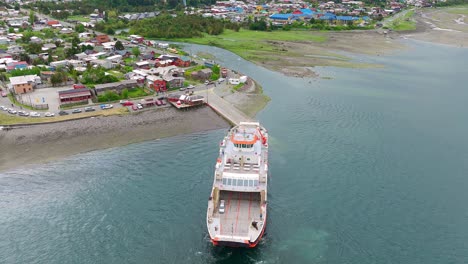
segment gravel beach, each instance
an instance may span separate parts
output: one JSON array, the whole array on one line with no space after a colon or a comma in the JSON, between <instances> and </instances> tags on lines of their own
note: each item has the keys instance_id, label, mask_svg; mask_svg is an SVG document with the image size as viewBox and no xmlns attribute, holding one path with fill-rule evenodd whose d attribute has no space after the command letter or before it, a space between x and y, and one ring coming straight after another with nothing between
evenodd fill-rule
<instances>
[{"instance_id":1,"label":"gravel beach","mask_svg":"<svg viewBox=\"0 0 468 264\"><path fill-rule=\"evenodd\" d=\"M7 131L0 131L0 171L30 164L48 161L74 154L150 140L184 134L224 128L228 128L229 124L207 106L187 111L180 111L173 108L153 109L126 115L117 115L105 117L98 117L57 123L28 126Z\"/></svg>"}]
</instances>

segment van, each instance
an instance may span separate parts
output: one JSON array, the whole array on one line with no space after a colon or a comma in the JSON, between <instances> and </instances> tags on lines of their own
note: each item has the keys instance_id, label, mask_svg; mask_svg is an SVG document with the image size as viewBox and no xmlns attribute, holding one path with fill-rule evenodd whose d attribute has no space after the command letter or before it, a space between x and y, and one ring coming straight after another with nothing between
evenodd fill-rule
<instances>
[{"instance_id":1,"label":"van","mask_svg":"<svg viewBox=\"0 0 468 264\"><path fill-rule=\"evenodd\" d=\"M225 200L220 200L219 213L222 214L225 212Z\"/></svg>"}]
</instances>

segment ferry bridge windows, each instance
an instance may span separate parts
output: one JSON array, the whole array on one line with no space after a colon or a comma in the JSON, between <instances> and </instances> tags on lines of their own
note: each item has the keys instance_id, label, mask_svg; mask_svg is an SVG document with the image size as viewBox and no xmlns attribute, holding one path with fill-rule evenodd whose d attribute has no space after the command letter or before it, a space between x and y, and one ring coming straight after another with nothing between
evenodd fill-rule
<instances>
[{"instance_id":1,"label":"ferry bridge windows","mask_svg":"<svg viewBox=\"0 0 468 264\"><path fill-rule=\"evenodd\" d=\"M223 185L230 186L250 187L254 187L259 186L259 181L257 180L238 179L236 179L228 178L224 178L222 179Z\"/></svg>"},{"instance_id":2,"label":"ferry bridge windows","mask_svg":"<svg viewBox=\"0 0 468 264\"><path fill-rule=\"evenodd\" d=\"M249 148L253 148L253 144L235 144L233 145L237 148L241 148L245 149Z\"/></svg>"}]
</instances>

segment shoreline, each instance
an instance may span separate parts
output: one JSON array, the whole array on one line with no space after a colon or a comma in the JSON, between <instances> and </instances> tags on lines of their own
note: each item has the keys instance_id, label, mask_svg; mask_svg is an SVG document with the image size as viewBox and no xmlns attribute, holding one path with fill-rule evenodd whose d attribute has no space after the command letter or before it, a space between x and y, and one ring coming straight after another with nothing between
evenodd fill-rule
<instances>
[{"instance_id":1,"label":"shoreline","mask_svg":"<svg viewBox=\"0 0 468 264\"><path fill-rule=\"evenodd\" d=\"M152 109L129 115L116 115L104 117L98 117L48 124L43 124L13 129L8 131L0 131L0 144L5 151L0 152L0 172L34 164L53 161L68 156L86 152L120 146L179 135L221 129L230 127L229 123L206 106L187 111L180 111L174 108Z\"/></svg>"}]
</instances>

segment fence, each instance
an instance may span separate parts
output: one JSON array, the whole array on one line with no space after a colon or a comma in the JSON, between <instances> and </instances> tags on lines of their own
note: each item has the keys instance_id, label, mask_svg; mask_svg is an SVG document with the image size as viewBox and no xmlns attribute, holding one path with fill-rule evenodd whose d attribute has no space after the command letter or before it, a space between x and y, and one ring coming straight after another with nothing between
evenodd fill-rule
<instances>
[{"instance_id":1,"label":"fence","mask_svg":"<svg viewBox=\"0 0 468 264\"><path fill-rule=\"evenodd\" d=\"M52 86L52 84L48 83L40 84L35 86L35 89L50 88L54 88L66 86L70 86L74 84L76 82L72 81L67 81L69 82L64 82L56 86ZM72 89L72 87L69 88Z\"/></svg>"},{"instance_id":2,"label":"fence","mask_svg":"<svg viewBox=\"0 0 468 264\"><path fill-rule=\"evenodd\" d=\"M35 104L31 101L30 97L24 97L24 99L21 95L17 95L16 97L16 101L21 104L23 105L32 107L34 109L41 110L45 110L49 109L49 108L48 104Z\"/></svg>"}]
</instances>

